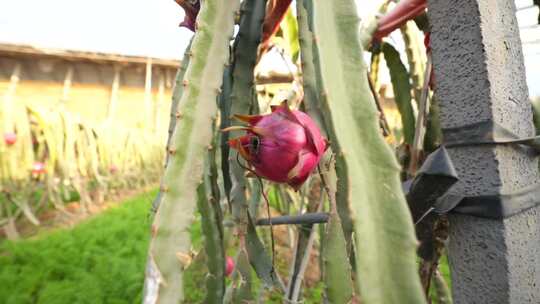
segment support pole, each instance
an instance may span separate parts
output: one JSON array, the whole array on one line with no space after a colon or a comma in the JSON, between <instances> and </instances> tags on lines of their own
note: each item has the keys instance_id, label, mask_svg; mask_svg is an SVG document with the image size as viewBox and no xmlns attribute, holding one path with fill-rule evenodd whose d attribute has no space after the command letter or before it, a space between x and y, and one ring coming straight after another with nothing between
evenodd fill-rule
<instances>
[{"instance_id":1,"label":"support pole","mask_svg":"<svg viewBox=\"0 0 540 304\"><path fill-rule=\"evenodd\" d=\"M504 0L428 0L428 14L432 32L431 37L436 93L440 106L441 120L445 142L449 140L453 128L465 127L475 123L486 122L500 125L520 137L534 136L534 129L525 76L524 62L514 1ZM540 303L540 207L535 207L504 219L491 219L459 214L450 214L450 230L449 255L454 303ZM492 195L515 192L540 182L538 162L534 155L515 145L450 147L448 151L461 180L450 191L467 196ZM487 133L492 140L495 132Z\"/></svg>"},{"instance_id":2,"label":"support pole","mask_svg":"<svg viewBox=\"0 0 540 304\"><path fill-rule=\"evenodd\" d=\"M166 79L165 70L162 70L160 74L158 88L158 96L154 109L154 133L158 133L161 128L161 121L160 117L161 107L163 106L165 98L165 85Z\"/></svg>"},{"instance_id":3,"label":"support pole","mask_svg":"<svg viewBox=\"0 0 540 304\"><path fill-rule=\"evenodd\" d=\"M13 99L15 95L16 88L20 80L21 66L20 62L17 62L15 65L11 75L9 84L3 98L3 105L1 109L0 117L0 121L3 121L4 127L4 132L13 132L13 119L12 115L13 111Z\"/></svg>"},{"instance_id":4,"label":"support pole","mask_svg":"<svg viewBox=\"0 0 540 304\"><path fill-rule=\"evenodd\" d=\"M152 126L152 89L152 58L147 58L146 67L145 87L144 106L144 125L150 127Z\"/></svg>"},{"instance_id":5,"label":"support pole","mask_svg":"<svg viewBox=\"0 0 540 304\"><path fill-rule=\"evenodd\" d=\"M69 65L67 69L63 85L62 97L61 102L64 103L69 99L69 93L71 88L73 76L74 69L73 66Z\"/></svg>"},{"instance_id":6,"label":"support pole","mask_svg":"<svg viewBox=\"0 0 540 304\"><path fill-rule=\"evenodd\" d=\"M120 81L121 68L119 66L115 66L114 69L114 75L111 90L110 100L108 110L107 116L107 120L111 121L114 120L116 114L118 98L118 93L119 89Z\"/></svg>"}]
</instances>

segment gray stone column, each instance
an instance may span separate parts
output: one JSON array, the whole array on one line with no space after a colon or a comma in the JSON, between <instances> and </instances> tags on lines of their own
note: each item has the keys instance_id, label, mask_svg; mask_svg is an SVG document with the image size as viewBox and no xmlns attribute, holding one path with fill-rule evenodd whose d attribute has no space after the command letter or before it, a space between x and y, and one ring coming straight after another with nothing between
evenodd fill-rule
<instances>
[{"instance_id":1,"label":"gray stone column","mask_svg":"<svg viewBox=\"0 0 540 304\"><path fill-rule=\"evenodd\" d=\"M534 136L534 130L525 77L523 56L513 0L428 0L428 15L431 26L431 38L437 97L440 105L443 134L448 134L449 129L486 121L492 121L522 137ZM455 303L520 303L540 303L540 207L535 207L526 211L503 220L486 219L467 215L454 214L450 216L449 256L452 278L452 290ZM452 191L469 196L510 193L540 182L538 160L525 150L515 146L476 146L450 148L449 152L461 181Z\"/></svg>"}]
</instances>

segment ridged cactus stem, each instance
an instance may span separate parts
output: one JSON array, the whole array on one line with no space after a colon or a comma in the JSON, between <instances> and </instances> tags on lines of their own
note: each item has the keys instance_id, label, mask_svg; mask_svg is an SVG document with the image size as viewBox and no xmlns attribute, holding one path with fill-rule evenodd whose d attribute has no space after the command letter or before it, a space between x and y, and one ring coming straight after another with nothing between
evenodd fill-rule
<instances>
[{"instance_id":1,"label":"ridged cactus stem","mask_svg":"<svg viewBox=\"0 0 540 304\"><path fill-rule=\"evenodd\" d=\"M191 40L186 49L180 66L176 74L171 103L170 116L169 126L168 131L168 136L166 146L168 152L170 145L174 130L176 126L179 101L181 99L184 87L183 82L184 76L190 61L190 54L191 45L192 41ZM160 190L157 195L152 204L152 210L155 214L160 205L163 195L162 191ZM170 154L166 152L164 167L166 168L169 160ZM160 189L163 187L163 179L161 182Z\"/></svg>"},{"instance_id":2,"label":"ridged cactus stem","mask_svg":"<svg viewBox=\"0 0 540 304\"><path fill-rule=\"evenodd\" d=\"M412 104L411 89L410 78L405 66L402 62L398 51L393 46L388 43L383 43L382 50L390 75L395 98L396 105L400 113L404 140L405 143L412 145L414 140L415 124L415 116Z\"/></svg>"},{"instance_id":3,"label":"ridged cactus stem","mask_svg":"<svg viewBox=\"0 0 540 304\"><path fill-rule=\"evenodd\" d=\"M232 80L230 100L230 114L251 114L254 105L259 103L253 102L255 86L254 81L254 70L256 62L258 46L261 40L262 28L266 7L266 0L252 0L243 2L242 6L239 29L233 48L232 73ZM275 276L272 276L273 265L266 253L252 226L248 233L250 227L248 216L247 183L244 169L240 164L237 152L231 149L228 158L232 186L229 195L233 218L235 222L236 234L242 256L247 256L251 265L255 268L257 275L270 284ZM244 269L240 281L251 280ZM227 136L236 137L241 134L237 130ZM252 286L249 281L246 286ZM238 293L233 289L232 294Z\"/></svg>"},{"instance_id":4,"label":"ridged cactus stem","mask_svg":"<svg viewBox=\"0 0 540 304\"><path fill-rule=\"evenodd\" d=\"M438 269L436 269L434 275L433 279L435 288L435 293L437 301L438 304L451 304L453 303L450 290L444 278L441 273Z\"/></svg>"},{"instance_id":5,"label":"ridged cactus stem","mask_svg":"<svg viewBox=\"0 0 540 304\"><path fill-rule=\"evenodd\" d=\"M301 56L302 76L304 95L303 103L306 111L317 123L323 132L323 133L327 133L322 114L321 104L319 98L319 92L317 84L316 74L313 55L313 33L309 26L308 13L304 5L304 0L300 0L296 2L297 19L298 25L298 39L300 43Z\"/></svg>"},{"instance_id":6,"label":"ridged cactus stem","mask_svg":"<svg viewBox=\"0 0 540 304\"><path fill-rule=\"evenodd\" d=\"M223 232L221 208L219 204L220 199L217 181L216 148L216 135L210 147L209 146L205 163L204 183L198 187L198 208L201 215L202 229L204 236L207 260L208 274L206 278L206 296L205 303L214 304L222 304L225 291L225 256L223 238Z\"/></svg>"},{"instance_id":7,"label":"ridged cactus stem","mask_svg":"<svg viewBox=\"0 0 540 304\"><path fill-rule=\"evenodd\" d=\"M169 148L171 143L177 120L178 106L184 90L184 86L183 82L186 71L190 61L191 55L191 49L192 39L186 48L179 68L176 75L175 80L171 101L170 117L168 131L168 135L166 147ZM169 157L169 153L166 156L165 166L167 165Z\"/></svg>"},{"instance_id":8,"label":"ridged cactus stem","mask_svg":"<svg viewBox=\"0 0 540 304\"><path fill-rule=\"evenodd\" d=\"M223 303L225 304L248 303L252 303L253 298L252 289L251 269L247 255L246 251L241 249L238 253L235 259L235 269L232 275L232 282L230 286L228 286L224 299Z\"/></svg>"},{"instance_id":9,"label":"ridged cactus stem","mask_svg":"<svg viewBox=\"0 0 540 304\"><path fill-rule=\"evenodd\" d=\"M430 107L427 122L427 124L424 145L423 149L428 153L430 153L437 149L442 143L442 132L440 122L440 111L438 103L436 96L431 91L430 103Z\"/></svg>"},{"instance_id":10,"label":"ridged cactus stem","mask_svg":"<svg viewBox=\"0 0 540 304\"><path fill-rule=\"evenodd\" d=\"M212 139L212 122L216 112L216 99L220 90L224 67L228 60L229 39L233 32L234 17L240 1L222 1L208 0L203 2L197 21L197 30L193 39L191 51L191 60L184 78L184 91L181 98L178 118L183 123L177 123L169 149L170 157L163 179L163 199L156 214L152 228L152 235L150 244L143 302L148 304L159 303L180 303L184 297L182 276L185 266L184 261L190 250L190 239L189 228L194 218L197 196L196 189L202 182L205 153Z\"/></svg>"},{"instance_id":11,"label":"ridged cactus stem","mask_svg":"<svg viewBox=\"0 0 540 304\"><path fill-rule=\"evenodd\" d=\"M429 81L431 74L432 69L432 65L431 56L428 56L428 60L425 69L425 73L424 82L419 102L418 115L415 128L414 139L413 144L411 150L411 160L409 166L409 175L414 176L419 165L420 161L421 153L423 149L424 145L424 138L426 133L427 121L429 113L430 108L429 99Z\"/></svg>"},{"instance_id":12,"label":"ridged cactus stem","mask_svg":"<svg viewBox=\"0 0 540 304\"><path fill-rule=\"evenodd\" d=\"M299 3L304 4L297 7L300 40L302 61L309 67L309 54L312 54L313 69L304 70L304 78L307 79L315 78L316 87L318 90L317 94L313 94L314 98L307 102L312 103L317 102L315 109L321 109L321 114L331 145L332 152L335 153L336 164L335 169L338 177L337 182L337 192L336 196L338 213L340 217L343 230L347 244L347 250L350 256L351 262L354 265L354 260L352 257L352 239L353 225L351 215L350 201L348 195L350 182L348 176L348 169L344 159L341 147L338 140L330 118L326 93L322 89L323 85L318 54L317 37L314 33L313 28L313 0L300 0ZM308 30L307 32L305 24L307 20ZM311 45L311 52L307 49ZM310 85L306 89L311 90Z\"/></svg>"},{"instance_id":13,"label":"ridged cactus stem","mask_svg":"<svg viewBox=\"0 0 540 304\"><path fill-rule=\"evenodd\" d=\"M329 303L351 303L353 296L353 287L351 265L347 260L348 258L346 246L346 241L344 236L340 219L337 213L336 190L334 183L335 178L327 168L324 172L319 166L319 171L322 184L330 202L330 215L323 238L324 238L325 249L322 255L325 270L323 277L325 284L326 297Z\"/></svg>"},{"instance_id":14,"label":"ridged cactus stem","mask_svg":"<svg viewBox=\"0 0 540 304\"><path fill-rule=\"evenodd\" d=\"M370 68L369 72L369 76L372 82L374 91L379 93L380 87L381 87L379 78L380 64L382 54L379 52L373 52L371 58Z\"/></svg>"},{"instance_id":15,"label":"ridged cactus stem","mask_svg":"<svg viewBox=\"0 0 540 304\"><path fill-rule=\"evenodd\" d=\"M424 72L427 60L424 46L422 42L419 38L419 34L420 32L413 21L408 21L400 29L404 41L406 54L407 56L409 68L409 74L412 81L412 86L414 94L414 98L418 104L421 99L422 89L424 81Z\"/></svg>"},{"instance_id":16,"label":"ridged cactus stem","mask_svg":"<svg viewBox=\"0 0 540 304\"><path fill-rule=\"evenodd\" d=\"M256 61L258 45L261 39L262 29L262 24L264 19L266 4L266 0L254 0L243 2L239 31L233 47L234 57L232 65L232 71L233 79L231 95L231 114L250 114L250 110L252 103L254 88L254 70ZM229 195L232 208L233 217L237 226L237 233L241 235L245 235L247 227L247 218L248 202L246 196L246 182L244 169L238 164L237 159L236 151L230 149L229 156L229 165L232 183L231 193ZM240 135L240 131L235 131L230 134L232 138Z\"/></svg>"},{"instance_id":17,"label":"ridged cactus stem","mask_svg":"<svg viewBox=\"0 0 540 304\"><path fill-rule=\"evenodd\" d=\"M339 142L343 149L342 155L349 170L350 187L345 195L351 199L354 215L357 281L362 303L426 303L418 276L416 266L416 241L410 214L401 187L399 176L400 169L391 149L384 141L379 129L378 114L367 81L367 70L361 55L363 51L359 38L357 9L353 0L336 0L332 1L314 1L314 33L322 43L318 44L319 58L324 91L329 105L331 121Z\"/></svg>"},{"instance_id":18,"label":"ridged cactus stem","mask_svg":"<svg viewBox=\"0 0 540 304\"><path fill-rule=\"evenodd\" d=\"M232 88L232 72L231 67L229 64L225 69L223 74L222 91L219 97L220 121L220 130L230 126L231 114L231 100L230 96ZM229 167L229 158L230 148L228 144L229 137L229 133L228 132L220 134L221 168L223 181L223 185L226 197L229 204L229 211L231 211L230 200L230 193L232 184Z\"/></svg>"}]
</instances>

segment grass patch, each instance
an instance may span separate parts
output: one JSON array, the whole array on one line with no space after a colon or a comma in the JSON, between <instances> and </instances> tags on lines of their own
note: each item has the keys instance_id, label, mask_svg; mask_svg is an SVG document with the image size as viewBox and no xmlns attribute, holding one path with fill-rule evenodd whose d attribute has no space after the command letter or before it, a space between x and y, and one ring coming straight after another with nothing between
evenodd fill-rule
<instances>
[{"instance_id":1,"label":"grass patch","mask_svg":"<svg viewBox=\"0 0 540 304\"><path fill-rule=\"evenodd\" d=\"M95 217L83 222L73 229L56 231L44 233L29 240L17 241L6 241L0 244L0 302L8 304L39 303L55 304L88 303L96 304L103 303L131 303L140 302L149 236L149 224L148 214L151 201L155 195L155 191L134 198Z\"/></svg>"}]
</instances>

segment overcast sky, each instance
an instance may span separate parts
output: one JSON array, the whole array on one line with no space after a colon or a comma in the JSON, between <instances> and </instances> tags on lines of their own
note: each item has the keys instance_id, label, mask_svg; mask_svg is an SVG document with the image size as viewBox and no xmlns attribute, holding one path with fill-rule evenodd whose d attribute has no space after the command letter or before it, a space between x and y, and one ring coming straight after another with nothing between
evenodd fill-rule
<instances>
[{"instance_id":1,"label":"overcast sky","mask_svg":"<svg viewBox=\"0 0 540 304\"><path fill-rule=\"evenodd\" d=\"M172 0L94 0L90 1L76 0L0 0L0 42L27 44L42 47L60 48L168 58L180 58L192 34L189 30L177 27L183 18L183 10ZM540 39L540 28L526 28L535 23L538 12L537 8L518 11L518 17L524 49L529 89L533 95L540 95L540 42L528 43ZM361 15L372 14L381 0L358 0ZM517 8L525 7L531 4L533 0L516 0Z\"/></svg>"}]
</instances>

